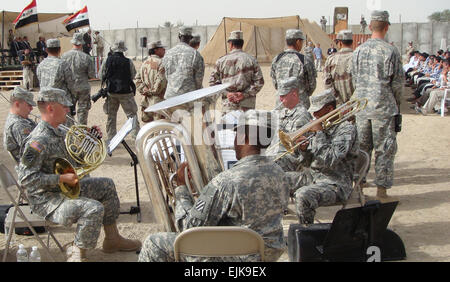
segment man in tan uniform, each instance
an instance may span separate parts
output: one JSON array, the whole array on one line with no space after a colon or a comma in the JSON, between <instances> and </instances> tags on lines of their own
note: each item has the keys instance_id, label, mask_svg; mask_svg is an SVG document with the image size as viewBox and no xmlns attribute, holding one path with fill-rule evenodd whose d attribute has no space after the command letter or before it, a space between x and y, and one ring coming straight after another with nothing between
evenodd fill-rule
<instances>
[{"instance_id":1,"label":"man in tan uniform","mask_svg":"<svg viewBox=\"0 0 450 282\"><path fill-rule=\"evenodd\" d=\"M324 69L324 83L326 89L334 89L337 104L340 105L349 101L355 89L354 88L352 80L352 59L353 51L351 47L353 43L353 35L351 30L341 30L337 36L338 46L340 50L327 58Z\"/></svg>"},{"instance_id":2,"label":"man in tan uniform","mask_svg":"<svg viewBox=\"0 0 450 282\"><path fill-rule=\"evenodd\" d=\"M152 113L146 113L145 109L152 105L156 104L163 101L167 85L164 68L161 63L161 61L165 54L165 48L160 41L149 43L149 53L150 57L144 62L136 77L136 84L137 90L142 96L141 105L141 118L144 123L148 123L161 118L157 115Z\"/></svg>"}]
</instances>

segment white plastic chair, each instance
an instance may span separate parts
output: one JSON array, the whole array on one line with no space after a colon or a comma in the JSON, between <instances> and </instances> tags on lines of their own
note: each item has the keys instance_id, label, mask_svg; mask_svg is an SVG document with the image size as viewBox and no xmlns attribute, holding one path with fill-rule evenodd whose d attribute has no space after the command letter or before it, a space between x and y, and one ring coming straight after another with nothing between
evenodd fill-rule
<instances>
[{"instance_id":1,"label":"white plastic chair","mask_svg":"<svg viewBox=\"0 0 450 282\"><path fill-rule=\"evenodd\" d=\"M175 260L180 262L180 255L202 257L233 257L238 256L259 254L262 262L264 259L264 252L265 248L263 238L256 232L248 228L232 226L221 226L217 227L197 227L186 230L178 235L174 243Z\"/></svg>"},{"instance_id":2,"label":"white plastic chair","mask_svg":"<svg viewBox=\"0 0 450 282\"><path fill-rule=\"evenodd\" d=\"M52 261L56 261L49 248L49 238L51 236L63 254L64 250L63 248L49 228L49 226L54 224L37 215L32 213L30 206L20 206L14 198L8 188L15 187L18 189L19 193L18 200L22 198L26 200L26 195L23 188L19 185L9 170L4 164L0 164L0 185L6 193L13 206L9 211L4 224L5 228L8 232L6 241L6 245L3 256L3 262L7 261L6 260L10 245L11 239L16 227L28 227L32 232L34 237L48 254ZM48 234L47 245L41 240L34 227L36 226L44 226Z\"/></svg>"},{"instance_id":3,"label":"white plastic chair","mask_svg":"<svg viewBox=\"0 0 450 282\"><path fill-rule=\"evenodd\" d=\"M449 102L450 104L450 98L448 101L447 99L447 95L450 89L446 89L444 93L443 100L442 98L441 105L441 117L445 117L446 103Z\"/></svg>"}]
</instances>

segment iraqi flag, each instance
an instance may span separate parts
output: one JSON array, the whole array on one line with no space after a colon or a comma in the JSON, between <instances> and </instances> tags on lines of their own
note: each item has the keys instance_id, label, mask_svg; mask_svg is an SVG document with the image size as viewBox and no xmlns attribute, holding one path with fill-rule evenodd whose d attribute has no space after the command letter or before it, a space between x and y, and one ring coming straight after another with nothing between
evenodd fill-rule
<instances>
[{"instance_id":1,"label":"iraqi flag","mask_svg":"<svg viewBox=\"0 0 450 282\"><path fill-rule=\"evenodd\" d=\"M19 15L13 22L14 26L15 24L15 29L17 29L32 23L37 22L38 22L38 14L37 9L36 0L33 0L28 6L24 8L24 9Z\"/></svg>"},{"instance_id":2,"label":"iraqi flag","mask_svg":"<svg viewBox=\"0 0 450 282\"><path fill-rule=\"evenodd\" d=\"M87 6L84 7L84 8L69 17L63 21L63 23L68 31L70 31L76 28L80 28L81 27L90 25Z\"/></svg>"}]
</instances>

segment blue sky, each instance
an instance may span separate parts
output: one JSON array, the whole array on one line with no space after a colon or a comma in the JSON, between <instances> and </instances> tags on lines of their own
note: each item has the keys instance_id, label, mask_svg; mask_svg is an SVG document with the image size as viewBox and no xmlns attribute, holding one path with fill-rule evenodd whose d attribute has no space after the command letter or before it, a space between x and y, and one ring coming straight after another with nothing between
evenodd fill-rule
<instances>
[{"instance_id":1,"label":"blue sky","mask_svg":"<svg viewBox=\"0 0 450 282\"><path fill-rule=\"evenodd\" d=\"M362 13L368 18L371 10L376 9L389 10L391 17L391 22L395 23L399 22L401 17L402 22L428 22L427 17L434 12L450 8L450 2L446 0L428 0L425 5L423 0L394 1L386 0L338 0L334 1L316 0L309 1L301 0L224 0L220 1L214 0L166 0L160 1L147 0L37 0L38 12L72 12L78 8L88 5L91 27L98 29L109 29L143 27L154 27L162 24L166 21L176 23L180 21L187 25L218 25L223 17L273 17L297 15L319 22L322 15L333 21L334 7L349 7L349 24L358 24ZM11 11L20 11L32 0L0 0L0 8Z\"/></svg>"}]
</instances>

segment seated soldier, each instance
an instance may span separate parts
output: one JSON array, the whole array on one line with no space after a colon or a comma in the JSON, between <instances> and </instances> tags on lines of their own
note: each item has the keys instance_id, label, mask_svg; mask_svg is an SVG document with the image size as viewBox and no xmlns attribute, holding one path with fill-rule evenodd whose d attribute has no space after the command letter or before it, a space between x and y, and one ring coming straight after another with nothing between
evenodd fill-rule
<instances>
[{"instance_id":1,"label":"seated soldier","mask_svg":"<svg viewBox=\"0 0 450 282\"><path fill-rule=\"evenodd\" d=\"M301 224L314 224L315 210L320 206L325 206L343 202L347 200L351 194L353 187L354 170L355 162L358 156L359 145L357 139L357 133L355 125L348 121L345 121L331 128L324 130L321 123L312 126L310 130L316 133L314 137L300 147L302 154L310 155L311 161L310 171L292 172L288 172L287 175L291 183L296 183L295 202L296 200L296 212ZM326 91L318 95L311 97L311 107L309 111L317 120L329 113L336 109L336 100L331 91ZM312 177L312 181L308 180L310 173ZM299 141L306 140L303 136Z\"/></svg>"},{"instance_id":2,"label":"seated soldier","mask_svg":"<svg viewBox=\"0 0 450 282\"><path fill-rule=\"evenodd\" d=\"M286 189L285 175L281 168L270 160L270 158L260 155L262 149L266 148L270 143L272 137L264 138L272 133L271 126L266 118L270 118L270 112L250 110L243 114L239 120L236 130L235 144L236 156L239 161L230 169L219 174L204 187L199 198L194 202L184 183L184 170L186 164L181 165L177 173L177 182L179 186L175 190L175 218L180 231L199 226L241 226L249 228L260 234L265 242L265 261L277 261L285 249L286 244L283 234L282 218L287 202L287 192L280 192L280 188ZM175 260L173 245L178 233L159 233L148 236L144 243L139 256L139 262L166 262ZM202 258L182 257L181 261L252 261L258 258L253 256L226 258L222 257L212 258Z\"/></svg>"},{"instance_id":3,"label":"seated soldier","mask_svg":"<svg viewBox=\"0 0 450 282\"><path fill-rule=\"evenodd\" d=\"M66 122L66 116L69 112L69 107L73 104L68 99L64 90L44 86L40 91L37 100L42 119L36 127L30 134L24 147L21 161L18 171L19 181L26 189L32 211L52 222L67 226L77 222L77 229L73 246L68 249L68 262L86 261L86 250L95 248L103 224L105 235L105 239L103 243L103 251L109 253L120 251L135 251L140 249L141 245L139 241L125 239L119 234L116 221L120 213L120 203L113 180L108 178L97 178L85 177L80 181L75 173L55 174L54 167L56 159L61 158L72 161L64 142L65 134L58 126ZM80 184L80 197L76 199L71 199L62 194L59 186L62 182L72 186L78 183Z\"/></svg>"},{"instance_id":4,"label":"seated soldier","mask_svg":"<svg viewBox=\"0 0 450 282\"><path fill-rule=\"evenodd\" d=\"M11 95L10 104L10 112L8 116L4 127L3 144L4 148L9 152L18 165L21 158L21 150L25 142L25 138L29 135L36 126L36 123L28 117L36 104L33 100L33 94L30 92L18 86L17 85Z\"/></svg>"}]
</instances>

